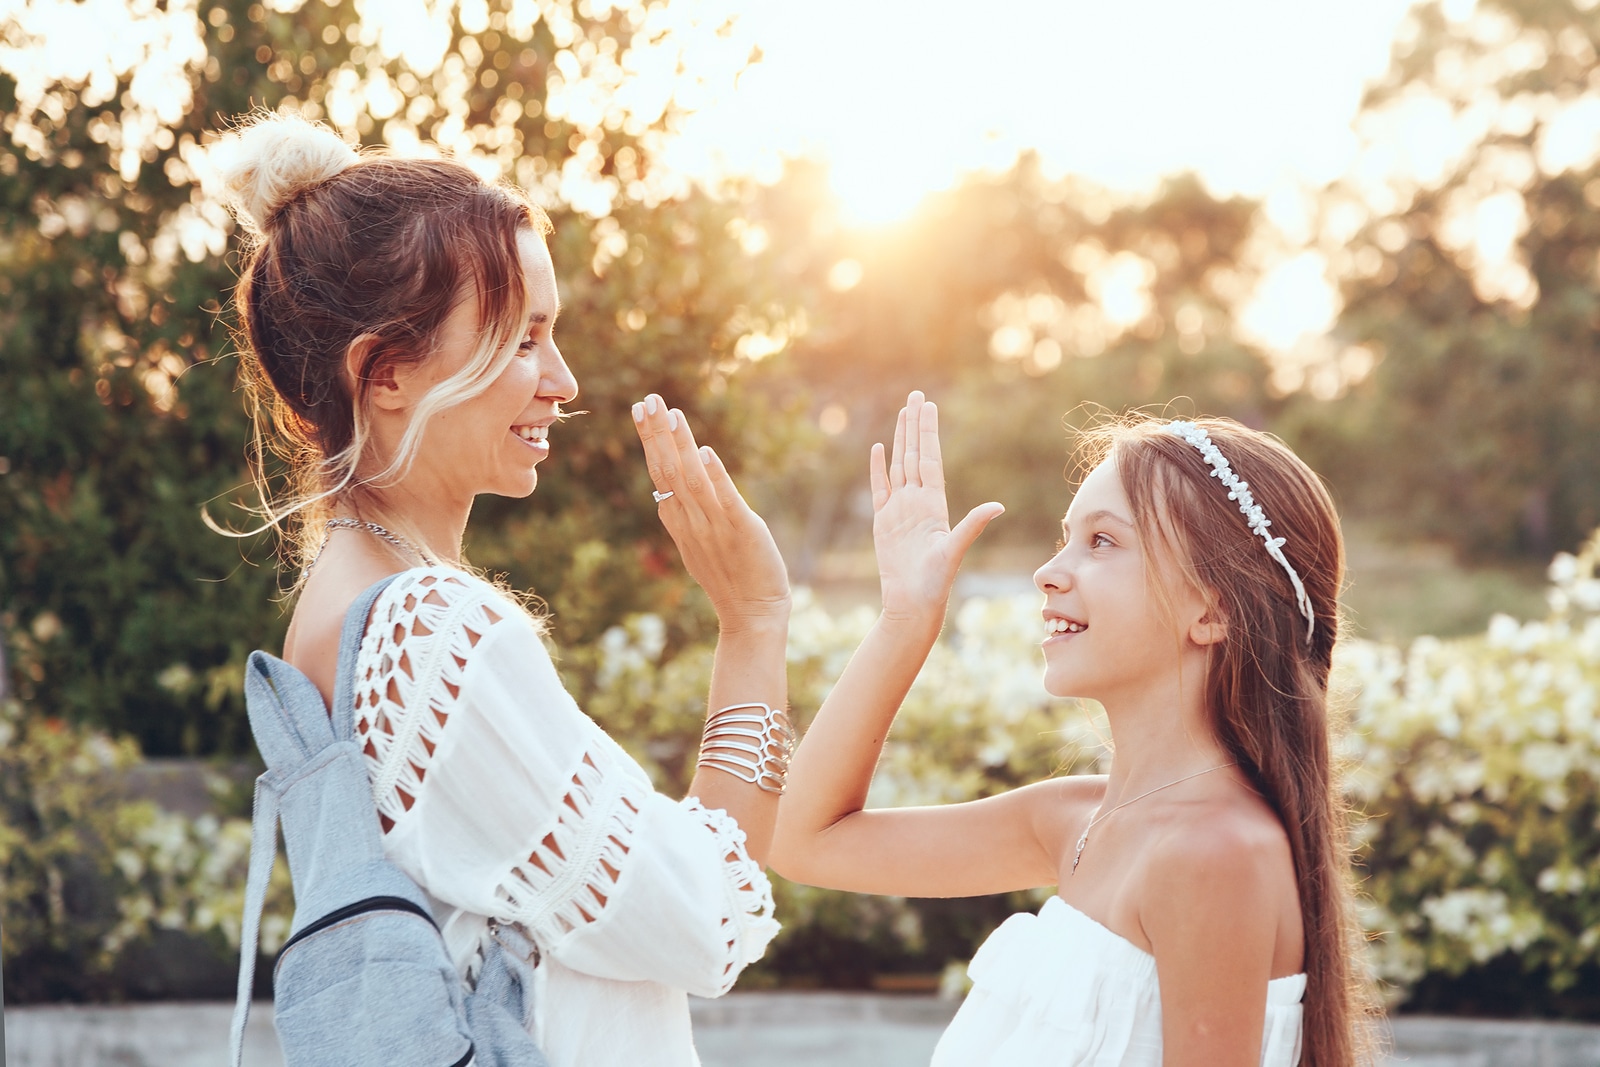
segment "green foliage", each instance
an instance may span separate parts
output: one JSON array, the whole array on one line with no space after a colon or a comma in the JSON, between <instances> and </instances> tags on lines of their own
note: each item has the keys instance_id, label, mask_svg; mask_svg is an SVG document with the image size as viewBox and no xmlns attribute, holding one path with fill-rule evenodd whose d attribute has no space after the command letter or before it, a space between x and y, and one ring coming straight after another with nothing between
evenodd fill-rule
<instances>
[{"instance_id":1,"label":"green foliage","mask_svg":"<svg viewBox=\"0 0 1600 1067\"><path fill-rule=\"evenodd\" d=\"M1253 281L1247 246L1259 223L1256 204L1242 199L1218 200L1191 177L1174 178L1147 200L1119 199L1076 180L1044 177L1035 158L1025 156L1003 175L975 178L931 199L904 225L871 235L775 229L773 239L823 261L834 286L805 292L811 330L795 341L789 365L815 420L827 427L810 452L785 458L781 491L762 496L769 520L784 534L792 573L801 581L816 580L818 562L826 550L865 534L865 458L872 442L887 439L908 389L921 388L940 404L952 497L959 508L998 498L1010 512L987 537L1015 544L1048 543L1066 505L1064 420L1079 425L1099 407L1117 410L1186 398L1181 409L1230 415L1255 426L1268 421L1280 405L1267 389L1270 368L1264 354L1234 339L1232 315ZM774 212L774 228L789 216Z\"/></svg>"},{"instance_id":2,"label":"green foliage","mask_svg":"<svg viewBox=\"0 0 1600 1067\"><path fill-rule=\"evenodd\" d=\"M297 108L368 144L432 139L484 168L518 180L549 205L556 229L552 245L564 302L563 343L593 414L557 433L557 455L534 502L485 501L469 546L475 561L542 595L555 609L560 640L584 644L625 611L682 598L684 579L671 567L626 414L627 402L655 389L683 406L736 470L786 433L784 411L742 396L740 337L781 310L772 295L772 254L746 253L738 243L742 196L719 200L679 187L654 164L654 144L680 111L670 92L648 113L578 107L585 93L607 101L633 51L681 48L683 35L719 28L662 28L641 8L549 3L533 9L507 0L455 10L438 54L394 50L352 0L296 5L222 0L195 11L133 7L124 16L164 42L147 55L83 57L86 79L38 83L0 70L0 112L9 143L0 148L0 617L16 692L31 710L131 736L150 754L242 752L250 747L237 678L250 648L279 646L286 621L270 536L233 541L205 531L200 509L245 528L247 430L230 353L228 295L239 263L227 250L231 223L197 185L209 132L256 105Z\"/></svg>"},{"instance_id":3,"label":"green foliage","mask_svg":"<svg viewBox=\"0 0 1600 1067\"><path fill-rule=\"evenodd\" d=\"M1328 193L1329 210L1371 215L1353 239L1339 241L1345 305L1335 333L1340 344L1359 346L1379 361L1375 372L1337 404L1305 412L1309 426L1290 435L1306 457L1364 511L1386 515L1403 530L1436 537L1477 556L1548 558L1555 546L1574 543L1600 520L1600 366L1593 357L1600 324L1594 269L1600 248L1600 168L1592 162L1573 164L1553 155L1547 141L1564 108L1591 95L1600 43L1600 11L1575 0L1501 0L1480 4L1472 18L1452 22L1435 2L1417 9L1387 77L1371 91L1363 109L1375 117L1424 95L1445 102L1455 120L1471 127L1474 115L1487 116L1466 152L1437 181L1388 189L1336 188ZM1510 265L1486 265L1475 250L1476 212L1491 201L1526 218Z\"/></svg>"},{"instance_id":4,"label":"green foliage","mask_svg":"<svg viewBox=\"0 0 1600 1067\"><path fill-rule=\"evenodd\" d=\"M190 818L162 810L150 802L125 800L120 776L140 758L135 745L63 721L26 715L15 701L0 702L0 902L4 906L3 987L12 1002L120 998L132 982L125 963L165 930L203 935L221 951L238 946L250 828L248 819ZM281 858L273 873L262 937L264 951L275 951L288 933L288 868Z\"/></svg>"}]
</instances>

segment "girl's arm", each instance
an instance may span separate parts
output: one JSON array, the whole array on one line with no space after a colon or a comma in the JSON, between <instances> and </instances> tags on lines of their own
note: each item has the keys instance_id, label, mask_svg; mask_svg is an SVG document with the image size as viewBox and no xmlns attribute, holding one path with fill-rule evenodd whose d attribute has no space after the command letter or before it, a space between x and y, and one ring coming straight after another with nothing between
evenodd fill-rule
<instances>
[{"instance_id":1,"label":"girl's arm","mask_svg":"<svg viewBox=\"0 0 1600 1067\"><path fill-rule=\"evenodd\" d=\"M935 407L914 391L900 414L887 471L882 445L873 446L871 468L875 543L883 595L883 612L818 712L794 758L779 815L770 862L781 875L805 883L854 891L922 896L973 895L1055 883L1056 867L1042 822L1067 783L1048 781L995 797L951 806L863 811L871 778L893 719L938 635L959 562L982 529L1004 509L994 502L978 506L953 531L949 525Z\"/></svg>"},{"instance_id":2,"label":"girl's arm","mask_svg":"<svg viewBox=\"0 0 1600 1067\"><path fill-rule=\"evenodd\" d=\"M1293 887L1287 842L1247 820L1224 815L1167 835L1152 851L1139 893L1139 919L1156 957L1162 1013L1164 1067L1196 1067L1225 1064L1254 1065L1260 1061L1266 1010L1266 994L1284 910L1284 886Z\"/></svg>"},{"instance_id":3,"label":"girl's arm","mask_svg":"<svg viewBox=\"0 0 1600 1067\"><path fill-rule=\"evenodd\" d=\"M658 490L672 492L660 505L660 518L680 551L687 570L705 590L718 616L719 632L708 698L709 713L736 704L758 702L787 711L786 641L791 599L785 566L766 524L745 502L714 450L697 446L684 415L654 394L633 407L633 416L646 453L651 479ZM777 796L720 770L699 768L688 789L706 808L725 810L745 833L748 853L758 863L765 863L777 810Z\"/></svg>"}]
</instances>

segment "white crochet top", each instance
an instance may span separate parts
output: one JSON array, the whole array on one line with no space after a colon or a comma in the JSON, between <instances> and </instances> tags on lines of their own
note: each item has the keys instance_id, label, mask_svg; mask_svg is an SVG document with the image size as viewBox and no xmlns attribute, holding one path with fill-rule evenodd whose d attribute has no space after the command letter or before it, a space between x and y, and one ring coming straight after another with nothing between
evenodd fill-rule
<instances>
[{"instance_id":1,"label":"white crochet top","mask_svg":"<svg viewBox=\"0 0 1600 1067\"><path fill-rule=\"evenodd\" d=\"M533 1032L553 1067L694 1067L699 1062L692 1043L686 992L715 997L729 990L744 966L760 957L777 930L769 881L745 850L743 831L722 810L707 810L693 797L678 802L654 791L644 770L578 708L561 683L534 623L490 584L451 568L406 570L385 589L374 608L356 666L356 738L364 747L387 854L431 896L451 955L465 979L473 975L490 918L521 924L541 950Z\"/></svg>"},{"instance_id":2,"label":"white crochet top","mask_svg":"<svg viewBox=\"0 0 1600 1067\"><path fill-rule=\"evenodd\" d=\"M968 967L973 988L937 1046L931 1067L1160 1067L1162 1060L1162 1019L1155 958L1054 895L1037 914L1013 914L983 943ZM1267 1006L1260 1067L1294 1067L1299 1063L1305 974L1270 980L1264 992Z\"/></svg>"}]
</instances>

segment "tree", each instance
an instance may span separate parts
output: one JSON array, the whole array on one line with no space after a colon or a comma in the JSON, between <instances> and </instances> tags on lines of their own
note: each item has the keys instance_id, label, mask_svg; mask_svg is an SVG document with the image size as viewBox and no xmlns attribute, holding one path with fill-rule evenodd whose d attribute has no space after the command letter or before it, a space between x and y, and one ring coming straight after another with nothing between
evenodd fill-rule
<instances>
[{"instance_id":1,"label":"tree","mask_svg":"<svg viewBox=\"0 0 1600 1067\"><path fill-rule=\"evenodd\" d=\"M549 206L556 228L552 246L566 305L562 334L593 415L557 433L559 455L534 502L487 502L469 548L472 558L553 603L561 641L586 641L620 610L682 599L686 581L669 565L624 403L653 389L685 405L713 444L782 434L782 420L738 398L744 360L734 351L752 315L771 305L771 257L745 253L730 234L742 198L715 198L679 183L654 160L682 111L679 54L693 40L720 48L726 65L695 77L733 76L748 58L728 24L696 22L660 7L493 1L449 5L430 36L399 38L380 5L267 3L222 0L201 5L132 5L116 53L97 57L44 38L43 4L10 9L1 19L0 104L8 141L0 155L0 595L16 693L31 709L128 732L151 754L248 751L238 679L250 648L278 646L286 618L269 535L235 542L204 531L200 508L241 525L247 431L230 351L228 294L237 267L225 214L199 187L209 131L256 105L297 109L369 144L435 142L487 173L516 179ZM72 68L39 74L33 59L49 53ZM57 18L86 17L89 9L65 5Z\"/></svg>"},{"instance_id":2,"label":"tree","mask_svg":"<svg viewBox=\"0 0 1600 1067\"><path fill-rule=\"evenodd\" d=\"M1345 300L1336 338L1378 361L1375 371L1325 411L1310 413L1299 441L1359 508L1386 515L1407 530L1447 540L1470 554L1546 558L1555 547L1575 545L1600 519L1600 358L1600 295L1596 291L1596 263L1600 261L1600 171L1594 152L1596 48L1600 38L1600 10L1572 0L1485 0L1471 17L1453 22L1437 3L1418 8L1396 48L1391 69L1364 101L1364 123L1403 130L1431 115L1434 135L1449 132L1467 145L1435 175L1401 174L1375 186L1353 178L1328 193L1329 210L1358 203L1370 215L1336 256ZM1492 247L1497 229L1508 242L1508 257Z\"/></svg>"}]
</instances>

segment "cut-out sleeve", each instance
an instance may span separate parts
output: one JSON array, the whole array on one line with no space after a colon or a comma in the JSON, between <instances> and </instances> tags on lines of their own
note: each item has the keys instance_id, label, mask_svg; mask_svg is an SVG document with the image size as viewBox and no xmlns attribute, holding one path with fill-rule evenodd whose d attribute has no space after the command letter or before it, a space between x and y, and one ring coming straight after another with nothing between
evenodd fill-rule
<instances>
[{"instance_id":1,"label":"cut-out sleeve","mask_svg":"<svg viewBox=\"0 0 1600 1067\"><path fill-rule=\"evenodd\" d=\"M709 997L728 991L744 966L760 957L776 931L770 883L746 851L744 833L726 813L656 793L640 766L582 712L562 686L534 624L486 583L446 568L410 570L395 580L378 601L357 664L355 736L364 749L388 855L438 901L480 915L523 925L544 954L575 970L608 979L655 981Z\"/></svg>"}]
</instances>

